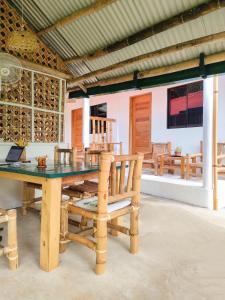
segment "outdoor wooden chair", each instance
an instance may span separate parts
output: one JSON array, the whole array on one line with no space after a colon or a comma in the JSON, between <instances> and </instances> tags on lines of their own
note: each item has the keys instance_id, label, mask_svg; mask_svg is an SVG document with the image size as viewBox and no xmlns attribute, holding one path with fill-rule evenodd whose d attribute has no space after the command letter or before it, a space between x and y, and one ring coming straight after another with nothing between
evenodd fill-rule
<instances>
[{"instance_id":1,"label":"outdoor wooden chair","mask_svg":"<svg viewBox=\"0 0 225 300\"><path fill-rule=\"evenodd\" d=\"M135 254L138 250L138 220L140 201L140 188L143 156L142 154L134 155L130 155L114 156L110 153L101 153L100 166L98 185L98 196L90 199L84 199L77 202L62 202L61 214L60 253L66 250L66 244L70 241L77 242L88 247L96 252L96 273L101 274L105 271L107 247L107 227L114 231L123 233L130 236L130 253ZM68 214L75 214L93 220L94 226L78 233L73 233L68 230ZM118 225L118 218L127 214L130 214L130 228ZM94 234L95 240L88 238L84 236L85 232L90 234ZM125 175L127 169L127 178ZM126 168L128 162L128 168Z\"/></svg>"},{"instance_id":2,"label":"outdoor wooden chair","mask_svg":"<svg viewBox=\"0 0 225 300\"><path fill-rule=\"evenodd\" d=\"M190 179L191 176L197 176L197 171L199 168L202 175L203 171L203 143L201 140L200 145L200 152L195 154L187 154L186 173L186 179ZM218 151L217 155L218 163L218 168L221 169L225 166L224 162L225 158L225 143L221 142L220 141L217 145L217 149ZM224 174L224 172L220 172L219 170L219 174Z\"/></svg>"},{"instance_id":3,"label":"outdoor wooden chair","mask_svg":"<svg viewBox=\"0 0 225 300\"><path fill-rule=\"evenodd\" d=\"M148 168L155 170L154 171L155 175L159 175L159 170L160 160L162 156L166 157L166 156L171 154L171 143L170 142L166 143L152 143L152 151L144 154L144 159L143 163L145 167L147 164Z\"/></svg>"},{"instance_id":4,"label":"outdoor wooden chair","mask_svg":"<svg viewBox=\"0 0 225 300\"><path fill-rule=\"evenodd\" d=\"M9 268L12 270L16 270L18 267L18 259L17 238L17 229L16 220L17 214L15 209L10 210L6 211L7 210L0 209L0 227L2 223L3 224L7 224L7 246L4 246L0 244L0 256L4 255L6 256L8 260ZM2 242L2 236L0 236L0 242ZM4 228L0 228L1 232Z\"/></svg>"},{"instance_id":5,"label":"outdoor wooden chair","mask_svg":"<svg viewBox=\"0 0 225 300\"><path fill-rule=\"evenodd\" d=\"M98 190L98 186L97 182L93 181L87 181L76 184L62 187L62 196L67 196L71 199L76 200L74 199L80 200L78 199L88 198L97 195ZM35 197L35 190L40 190L42 189L41 185L30 183L24 183L24 190L23 203L22 212L24 216L27 212L28 208L40 210L40 205L43 197ZM55 147L54 160L55 163L64 164L68 164L79 163L81 158L81 153L77 160L77 153L75 149L60 149L57 147ZM83 154L83 162L89 163L93 163L93 158L99 157L99 156L102 151L97 150L93 150L86 149L85 154Z\"/></svg>"},{"instance_id":6,"label":"outdoor wooden chair","mask_svg":"<svg viewBox=\"0 0 225 300\"><path fill-rule=\"evenodd\" d=\"M63 194L68 196L72 199L77 198L78 199L89 198L97 195L98 191L98 183L95 181L85 180L83 183L71 185L67 187L63 188L62 192ZM92 150L88 148L88 149L85 150L85 156L84 154L85 163L96 165L99 164L100 154L105 151L99 150Z\"/></svg>"}]
</instances>

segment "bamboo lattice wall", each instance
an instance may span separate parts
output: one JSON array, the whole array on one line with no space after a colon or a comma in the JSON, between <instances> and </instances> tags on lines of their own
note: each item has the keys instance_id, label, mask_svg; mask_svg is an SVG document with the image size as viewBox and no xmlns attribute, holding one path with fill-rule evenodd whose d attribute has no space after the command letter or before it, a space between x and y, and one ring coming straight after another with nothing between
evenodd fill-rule
<instances>
[{"instance_id":1,"label":"bamboo lattice wall","mask_svg":"<svg viewBox=\"0 0 225 300\"><path fill-rule=\"evenodd\" d=\"M7 52L14 55L30 61L38 64L50 67L54 69L61 70L63 71L65 67L61 58L50 49L42 42L38 39L39 46L34 53L29 53L25 52L21 53L17 53L16 51L9 51L6 46L7 37L8 37L10 33L21 28L21 17L17 14L15 10L11 8L5 0L0 0L0 18L1 22L0 31L0 51ZM33 31L25 23L24 30Z\"/></svg>"},{"instance_id":2,"label":"bamboo lattice wall","mask_svg":"<svg viewBox=\"0 0 225 300\"><path fill-rule=\"evenodd\" d=\"M30 142L59 142L63 141L64 104L66 87L64 80L45 74L25 69L23 69L21 80L17 83L8 85L4 84L1 91L0 106L0 141L9 142L17 142L21 137ZM39 46L34 53L17 53L14 51L9 51L6 47L6 43L8 36L12 31L20 29L21 23L21 18L17 14L15 10L10 7L4 0L0 0L0 17L1 21L0 32L0 51L6 52L38 64L46 66L63 71L64 67L62 60L51 50L39 40ZM24 30L30 30L26 24Z\"/></svg>"}]
</instances>

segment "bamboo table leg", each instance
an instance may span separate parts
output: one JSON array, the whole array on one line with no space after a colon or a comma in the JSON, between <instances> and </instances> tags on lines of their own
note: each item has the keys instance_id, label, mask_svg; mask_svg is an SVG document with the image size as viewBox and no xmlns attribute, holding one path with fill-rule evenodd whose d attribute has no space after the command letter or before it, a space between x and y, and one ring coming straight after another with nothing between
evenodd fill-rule
<instances>
[{"instance_id":1,"label":"bamboo table leg","mask_svg":"<svg viewBox=\"0 0 225 300\"><path fill-rule=\"evenodd\" d=\"M185 177L185 158L183 157L181 157L181 178L184 179Z\"/></svg>"},{"instance_id":2,"label":"bamboo table leg","mask_svg":"<svg viewBox=\"0 0 225 300\"><path fill-rule=\"evenodd\" d=\"M43 194L42 198L41 221L41 228L40 251L40 264L41 268L45 271L51 271L58 266L59 260L59 247L60 225L60 214L61 192L61 177L56 179L47 179L44 184L43 182L42 189Z\"/></svg>"}]
</instances>

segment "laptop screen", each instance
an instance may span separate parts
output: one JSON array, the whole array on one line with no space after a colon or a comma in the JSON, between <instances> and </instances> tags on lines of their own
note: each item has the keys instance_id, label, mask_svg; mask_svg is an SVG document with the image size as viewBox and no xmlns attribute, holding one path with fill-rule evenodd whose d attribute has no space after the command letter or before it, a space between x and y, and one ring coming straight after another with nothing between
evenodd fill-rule
<instances>
[{"instance_id":1,"label":"laptop screen","mask_svg":"<svg viewBox=\"0 0 225 300\"><path fill-rule=\"evenodd\" d=\"M11 149L10 149L6 159L6 162L18 162L21 156L24 149L23 147L16 146L12 146Z\"/></svg>"}]
</instances>

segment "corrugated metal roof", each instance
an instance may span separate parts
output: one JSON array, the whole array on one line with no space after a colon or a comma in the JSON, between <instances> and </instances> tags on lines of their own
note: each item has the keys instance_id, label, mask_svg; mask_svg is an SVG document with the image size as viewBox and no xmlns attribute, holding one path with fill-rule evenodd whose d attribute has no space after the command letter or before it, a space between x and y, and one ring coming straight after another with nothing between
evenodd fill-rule
<instances>
[{"instance_id":1,"label":"corrugated metal roof","mask_svg":"<svg viewBox=\"0 0 225 300\"><path fill-rule=\"evenodd\" d=\"M104 47L122 39L147 27L169 18L183 11L208 1L202 0L119 0L99 11L54 31L43 35L43 40L48 44L64 59L68 59L76 55L81 55L91 53L97 49ZM153 36L131 46L92 61L74 63L70 65L70 70L77 76L88 73L138 55L142 54L192 39L219 32L225 31L225 9L221 9L192 21L183 24ZM24 14L26 19L36 31L50 25L65 16L70 14L74 11L92 4L95 0L24 0ZM168 65L190 59L196 57L202 52L209 54L225 50L225 42L215 42L210 44L162 56L149 61L117 70L99 77L101 79L122 75L138 69L140 71L152 68ZM13 5L19 10L21 9L20 0L14 0ZM97 81L94 79L90 79L88 83Z\"/></svg>"}]
</instances>

